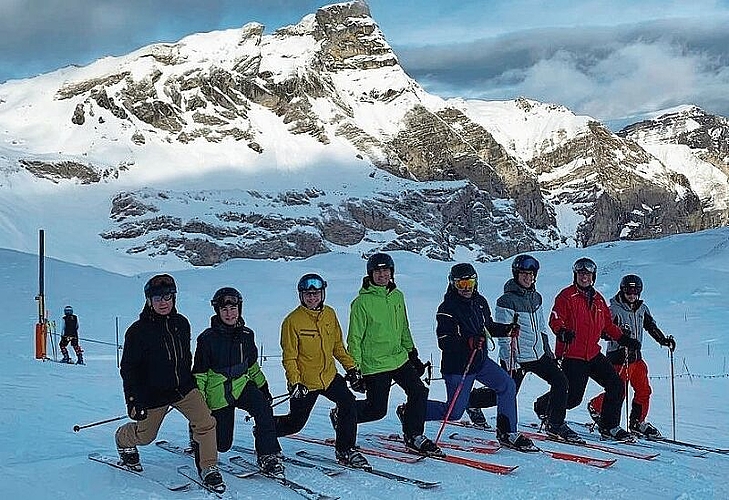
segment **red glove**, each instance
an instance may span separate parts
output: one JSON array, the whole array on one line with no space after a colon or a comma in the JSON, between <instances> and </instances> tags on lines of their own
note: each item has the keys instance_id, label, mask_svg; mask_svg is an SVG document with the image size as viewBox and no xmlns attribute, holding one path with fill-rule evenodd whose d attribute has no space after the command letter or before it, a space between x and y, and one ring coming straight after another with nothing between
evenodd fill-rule
<instances>
[{"instance_id":1,"label":"red glove","mask_svg":"<svg viewBox=\"0 0 729 500\"><path fill-rule=\"evenodd\" d=\"M472 336L468 338L468 345L472 351L476 350L482 350L485 344L486 338L482 336Z\"/></svg>"},{"instance_id":2,"label":"red glove","mask_svg":"<svg viewBox=\"0 0 729 500\"><path fill-rule=\"evenodd\" d=\"M515 337L513 338L519 337L520 331L520 326L517 324L512 324L511 327L508 332L510 337Z\"/></svg>"}]
</instances>

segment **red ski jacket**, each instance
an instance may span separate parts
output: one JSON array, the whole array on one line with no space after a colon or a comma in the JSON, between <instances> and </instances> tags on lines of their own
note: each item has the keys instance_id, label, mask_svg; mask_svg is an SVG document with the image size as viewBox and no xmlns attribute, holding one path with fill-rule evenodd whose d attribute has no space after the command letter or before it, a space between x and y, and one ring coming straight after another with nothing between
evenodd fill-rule
<instances>
[{"instance_id":1,"label":"red ski jacket","mask_svg":"<svg viewBox=\"0 0 729 500\"><path fill-rule=\"evenodd\" d=\"M557 358L571 358L589 361L600 352L599 340L603 335L617 341L622 335L621 331L612 321L610 310L603 296L594 288L584 291L573 284L560 292L557 296L550 317L549 326L556 335L562 328L576 332L575 338L569 345L557 340L555 351Z\"/></svg>"}]
</instances>

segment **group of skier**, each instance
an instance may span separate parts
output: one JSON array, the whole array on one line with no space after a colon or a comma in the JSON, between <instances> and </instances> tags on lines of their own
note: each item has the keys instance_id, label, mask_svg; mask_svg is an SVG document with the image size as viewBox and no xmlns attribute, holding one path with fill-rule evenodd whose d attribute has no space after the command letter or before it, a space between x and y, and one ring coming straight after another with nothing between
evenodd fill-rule
<instances>
[{"instance_id":1,"label":"group of skier","mask_svg":"<svg viewBox=\"0 0 729 500\"><path fill-rule=\"evenodd\" d=\"M586 257L575 262L573 284L558 294L548 325L556 337L556 358L552 352L540 294L534 288L540 263L529 255L517 255L512 264L513 278L506 283L492 315L487 301L478 291L478 275L470 263L455 264L449 273L447 291L436 313L436 331L448 401L431 401L422 379L427 365L421 361L410 330L404 296L394 283L395 265L388 253L374 253L368 260L362 286L351 304L346 344L335 311L325 303L327 282L318 274L304 274L297 284L300 304L284 319L281 328L282 359L290 398L288 415L273 415L273 398L259 363L254 334L242 318L243 298L236 288L221 288L213 295L211 325L199 336L193 358L189 321L176 310L177 286L171 275L156 275L144 285L145 307L126 333L120 369L130 421L116 431L116 443L122 463L133 469L142 470L137 446L152 443L171 405L189 420L191 446L202 483L218 493L226 489L217 464L217 454L232 447L235 408L245 409L254 419L253 433L259 467L267 474L280 475L284 472L279 438L302 430L320 394L335 404L329 415L335 432L335 454L338 461L351 467L370 468L368 461L355 447L358 424L381 419L387 414L390 389L394 382L405 391L406 402L396 407L405 446L417 454L443 455L437 443L424 435L425 421L459 419L465 411L476 425L486 424L481 408L497 406L496 433L501 445L522 451L537 451L531 440L517 431L516 395L526 372L532 372L550 384L550 391L536 400L534 408L551 435L570 442L581 439L565 422L566 409L576 407L582 400L589 376L606 391L588 404L603 437L622 440L629 434L620 427L620 407L624 397L623 380L628 380L636 390L629 429L648 435L658 431L645 421L650 393L646 367L640 355L643 327L662 345L675 349L675 341L660 331L639 297L643 287L637 275L626 276L610 307L593 287L598 267ZM488 340L499 337L499 364L488 357ZM602 335L611 338L607 357L601 353L598 341ZM338 374L335 361L344 367L345 375ZM357 399L352 391L365 393L365 399ZM485 387L472 390L475 380Z\"/></svg>"}]
</instances>

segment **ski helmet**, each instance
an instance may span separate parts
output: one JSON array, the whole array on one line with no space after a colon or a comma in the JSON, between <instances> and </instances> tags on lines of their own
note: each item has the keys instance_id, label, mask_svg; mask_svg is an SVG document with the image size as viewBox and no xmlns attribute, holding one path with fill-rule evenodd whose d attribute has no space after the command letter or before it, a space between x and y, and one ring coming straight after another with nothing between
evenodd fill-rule
<instances>
[{"instance_id":1,"label":"ski helmet","mask_svg":"<svg viewBox=\"0 0 729 500\"><path fill-rule=\"evenodd\" d=\"M513 261L511 266L513 278L516 280L518 277L519 272L532 271L534 274L535 280L538 273L540 266L538 260L531 256L527 254L517 255Z\"/></svg>"},{"instance_id":2,"label":"ski helmet","mask_svg":"<svg viewBox=\"0 0 729 500\"><path fill-rule=\"evenodd\" d=\"M321 301L318 307L320 308L323 306L325 298L327 283L320 275L313 273L309 273L302 276L297 284L297 288L301 304L305 306L303 299L303 293L306 291L321 291Z\"/></svg>"},{"instance_id":3,"label":"ski helmet","mask_svg":"<svg viewBox=\"0 0 729 500\"><path fill-rule=\"evenodd\" d=\"M449 284L458 289L471 288L475 290L477 286L477 273L474 267L469 263L460 263L453 266L450 271L448 276Z\"/></svg>"},{"instance_id":4,"label":"ski helmet","mask_svg":"<svg viewBox=\"0 0 729 500\"><path fill-rule=\"evenodd\" d=\"M242 305L243 299L241 294L237 289L230 287L224 287L217 290L211 300L211 304L216 314L219 314L220 309L225 306L230 305L237 306L239 315L242 315Z\"/></svg>"},{"instance_id":5,"label":"ski helmet","mask_svg":"<svg viewBox=\"0 0 729 500\"><path fill-rule=\"evenodd\" d=\"M624 276L621 280L620 285L620 290L624 296L628 292L633 292L639 295L642 293L643 287L643 281L639 276L632 274Z\"/></svg>"},{"instance_id":6,"label":"ski helmet","mask_svg":"<svg viewBox=\"0 0 729 500\"><path fill-rule=\"evenodd\" d=\"M592 274L592 281L593 285L596 279L597 267L595 262L588 258L584 257L577 260L573 265L573 280L576 284L577 278L577 273L581 271L586 271Z\"/></svg>"},{"instance_id":7,"label":"ski helmet","mask_svg":"<svg viewBox=\"0 0 729 500\"><path fill-rule=\"evenodd\" d=\"M177 292L176 285L173 277L168 274L161 274L150 278L144 287L145 298L150 299L154 296L159 296L169 294L176 294Z\"/></svg>"},{"instance_id":8,"label":"ski helmet","mask_svg":"<svg viewBox=\"0 0 729 500\"><path fill-rule=\"evenodd\" d=\"M67 315L71 315L73 314L73 310L72 306L68 305L64 307L64 314Z\"/></svg>"},{"instance_id":9,"label":"ski helmet","mask_svg":"<svg viewBox=\"0 0 729 500\"><path fill-rule=\"evenodd\" d=\"M392 258L387 254L383 253L375 253L369 257L366 268L368 276L372 278L373 271L377 269L388 268L391 270L392 277L394 277L395 269L394 262Z\"/></svg>"}]
</instances>

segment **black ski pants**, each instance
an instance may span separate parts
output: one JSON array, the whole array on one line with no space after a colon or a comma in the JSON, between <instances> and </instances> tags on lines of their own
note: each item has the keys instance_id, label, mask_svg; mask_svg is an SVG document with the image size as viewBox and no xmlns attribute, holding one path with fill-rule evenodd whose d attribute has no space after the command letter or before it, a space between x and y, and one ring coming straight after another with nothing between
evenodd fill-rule
<instances>
[{"instance_id":1,"label":"black ski pants","mask_svg":"<svg viewBox=\"0 0 729 500\"><path fill-rule=\"evenodd\" d=\"M600 353L589 361L578 359L567 358L563 359L561 367L568 380L569 387L567 401L567 408L571 409L576 407L582 402L589 377L605 389L601 418L601 428L611 429L619 425L621 408L624 398L624 384L604 354Z\"/></svg>"},{"instance_id":2,"label":"black ski pants","mask_svg":"<svg viewBox=\"0 0 729 500\"><path fill-rule=\"evenodd\" d=\"M355 396L348 388L344 378L340 374L336 374L333 380L326 389L311 391L305 396L301 398L290 398L289 403L290 412L286 415L279 415L274 417L277 436L285 436L299 432L304 427L320 394L335 403L337 408L336 439L335 448L339 451L347 451L355 447L357 424L356 417Z\"/></svg>"},{"instance_id":3,"label":"black ski pants","mask_svg":"<svg viewBox=\"0 0 729 500\"><path fill-rule=\"evenodd\" d=\"M404 390L406 397L404 416L402 423L403 433L407 436L412 437L424 434L428 390L420 379L416 370L410 362L405 362L402 366L394 370L375 374L364 375L366 387L366 399L356 401L357 415L357 422L362 423L374 421L384 418L387 412L390 392L392 381L396 383Z\"/></svg>"},{"instance_id":4,"label":"black ski pants","mask_svg":"<svg viewBox=\"0 0 729 500\"><path fill-rule=\"evenodd\" d=\"M532 372L550 385L550 390L538 398L535 404L535 411L540 415L548 415L550 423L557 426L562 424L565 420L568 389L568 382L567 378L554 359L545 354L536 361L520 363L520 369L511 371L511 375L515 382L517 394L527 373ZM490 387L482 387L471 391L469 401L469 408L488 408L496 405L496 393ZM507 369L502 361L502 368Z\"/></svg>"},{"instance_id":5,"label":"black ski pants","mask_svg":"<svg viewBox=\"0 0 729 500\"><path fill-rule=\"evenodd\" d=\"M217 448L219 452L226 452L232 447L234 431L235 408L239 408L244 410L252 416L255 424L253 431L255 448L258 456L279 453L281 449L276 434L273 412L269 401L253 382L248 382L244 388L241 394L232 405L211 411L216 421L216 428Z\"/></svg>"}]
</instances>

